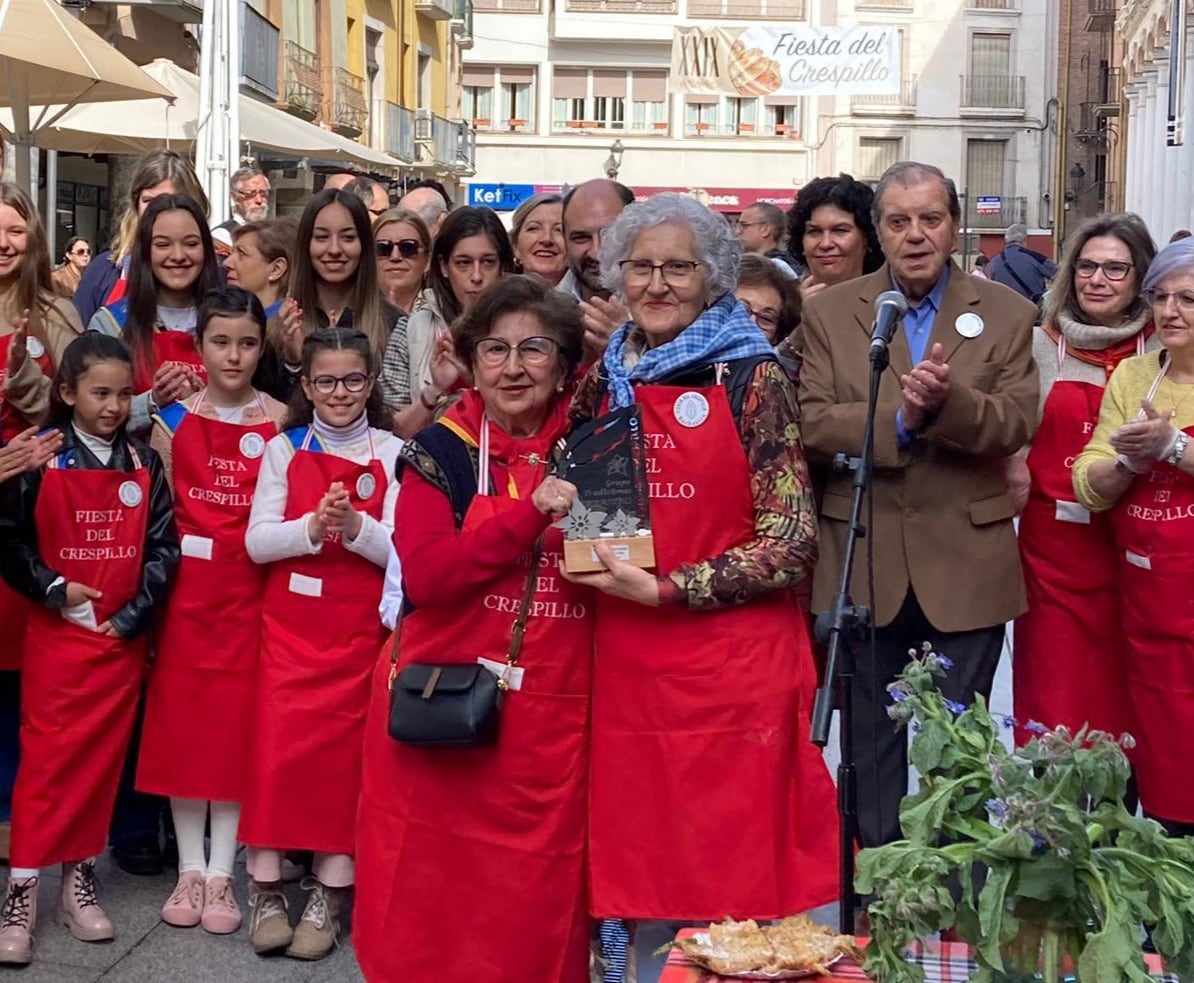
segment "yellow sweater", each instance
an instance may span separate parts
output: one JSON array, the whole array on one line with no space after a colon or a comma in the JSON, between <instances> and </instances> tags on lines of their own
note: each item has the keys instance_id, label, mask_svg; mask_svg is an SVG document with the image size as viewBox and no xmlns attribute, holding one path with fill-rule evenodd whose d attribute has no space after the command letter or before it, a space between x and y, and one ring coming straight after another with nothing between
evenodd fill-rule
<instances>
[{"instance_id":1,"label":"yellow sweater","mask_svg":"<svg viewBox=\"0 0 1194 983\"><path fill-rule=\"evenodd\" d=\"M1160 369L1161 349L1125 359L1116 369L1109 380L1102 400L1098 424L1089 442L1076 460L1072 471L1074 490L1079 501L1093 513L1110 510L1117 503L1099 496L1091 487L1088 477L1089 468L1095 461L1115 459L1116 453L1110 442L1110 435L1121 426L1137 418L1141 405ZM1158 412L1173 411L1172 423L1179 429L1194 427L1194 384L1175 383L1168 376L1162 380L1152 402Z\"/></svg>"}]
</instances>

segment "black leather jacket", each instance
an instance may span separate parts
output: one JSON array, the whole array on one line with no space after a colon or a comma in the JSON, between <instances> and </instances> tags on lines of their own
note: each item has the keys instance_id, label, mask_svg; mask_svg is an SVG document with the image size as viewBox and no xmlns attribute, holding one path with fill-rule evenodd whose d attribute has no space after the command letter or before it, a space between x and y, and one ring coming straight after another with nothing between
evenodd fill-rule
<instances>
[{"instance_id":1,"label":"black leather jacket","mask_svg":"<svg viewBox=\"0 0 1194 983\"><path fill-rule=\"evenodd\" d=\"M172 580L180 563L180 546L173 515L172 502L160 457L144 443L122 434L115 441L109 468L125 471L133 470L129 446L134 447L150 477L149 510L143 555L144 559L140 588L134 598L111 617L111 624L123 638L134 639L147 628L154 613L166 600ZM35 512L43 471L38 469L6 482L0 512L0 575L14 590L36 602L45 603L48 589L61 575L44 562L39 552ZM71 425L63 425L63 452L69 452L69 468L100 469L105 467L77 438Z\"/></svg>"}]
</instances>

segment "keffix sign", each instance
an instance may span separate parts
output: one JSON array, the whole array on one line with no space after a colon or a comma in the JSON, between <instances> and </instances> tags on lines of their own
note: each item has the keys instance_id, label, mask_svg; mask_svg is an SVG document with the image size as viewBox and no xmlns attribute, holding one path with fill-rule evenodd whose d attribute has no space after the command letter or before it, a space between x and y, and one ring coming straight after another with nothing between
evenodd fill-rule
<instances>
[{"instance_id":1,"label":"keffix sign","mask_svg":"<svg viewBox=\"0 0 1194 983\"><path fill-rule=\"evenodd\" d=\"M692 94L723 94L736 97L766 95L898 94L900 85L899 38L894 26L815 27L787 24L731 28L677 28L674 35L669 83L673 91Z\"/></svg>"}]
</instances>

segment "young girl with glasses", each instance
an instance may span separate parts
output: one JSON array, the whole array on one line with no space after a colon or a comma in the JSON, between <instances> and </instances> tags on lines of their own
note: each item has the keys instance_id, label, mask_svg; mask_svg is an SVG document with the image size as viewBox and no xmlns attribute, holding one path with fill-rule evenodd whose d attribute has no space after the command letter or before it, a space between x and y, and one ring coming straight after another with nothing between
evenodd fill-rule
<instances>
[{"instance_id":1,"label":"young girl with glasses","mask_svg":"<svg viewBox=\"0 0 1194 983\"><path fill-rule=\"evenodd\" d=\"M286 407L253 388L252 379L264 346L266 319L258 298L239 287L223 287L207 295L199 311L197 342L207 372L208 386L190 398L163 408L156 416L151 444L162 458L170 479L182 549L181 568L158 633L155 660L151 667L136 784L140 791L169 797L179 851L179 881L160 912L163 921L178 928L199 926L216 935L236 932L242 916L232 890L240 804L244 798L266 573L245 552L245 535L253 493L267 442L277 434ZM210 806L210 853L205 856L204 841ZM219 633L213 639L209 628L218 617Z\"/></svg>"},{"instance_id":2,"label":"young girl with glasses","mask_svg":"<svg viewBox=\"0 0 1194 983\"><path fill-rule=\"evenodd\" d=\"M251 941L259 955L282 950L295 959L323 959L335 944L342 902L355 877L353 827L360 786L361 758L370 674L384 635L378 612L385 567L390 558L396 498L395 463L402 442L375 424L384 422L372 345L364 333L343 327L316 330L304 341L299 390L291 404L286 430L266 446L245 542L251 559L268 567L263 618L263 633L254 710L255 734L249 753L247 793L241 823L241 839L249 845ZM284 849L314 850L313 877L303 882L309 896L296 930L291 927L281 886L281 865Z\"/></svg>"}]
</instances>

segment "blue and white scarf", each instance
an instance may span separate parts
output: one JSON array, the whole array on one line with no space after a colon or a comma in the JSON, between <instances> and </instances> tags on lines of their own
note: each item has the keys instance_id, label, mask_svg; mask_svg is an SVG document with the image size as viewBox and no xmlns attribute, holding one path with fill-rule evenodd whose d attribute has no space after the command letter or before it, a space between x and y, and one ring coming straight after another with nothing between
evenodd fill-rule
<instances>
[{"instance_id":1,"label":"blue and white scarf","mask_svg":"<svg viewBox=\"0 0 1194 983\"><path fill-rule=\"evenodd\" d=\"M634 328L633 322L626 323L614 333L605 352L603 362L608 379L611 410L631 405L635 402L633 382L655 382L689 369L755 356L773 354L773 349L744 307L731 292L727 292L671 341L645 351L631 369L626 366L627 343Z\"/></svg>"}]
</instances>

